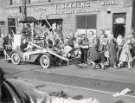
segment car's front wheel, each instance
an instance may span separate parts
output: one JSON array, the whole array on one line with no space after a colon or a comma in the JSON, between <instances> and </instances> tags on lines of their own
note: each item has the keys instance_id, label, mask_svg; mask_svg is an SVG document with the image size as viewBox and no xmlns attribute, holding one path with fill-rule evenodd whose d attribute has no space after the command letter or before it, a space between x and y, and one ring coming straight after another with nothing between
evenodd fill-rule
<instances>
[{"instance_id":1,"label":"car's front wheel","mask_svg":"<svg viewBox=\"0 0 135 103\"><path fill-rule=\"evenodd\" d=\"M50 64L50 55L48 54L43 54L40 58L40 64L43 69L45 69L49 68Z\"/></svg>"},{"instance_id":2,"label":"car's front wheel","mask_svg":"<svg viewBox=\"0 0 135 103\"><path fill-rule=\"evenodd\" d=\"M21 62L21 58L18 53L13 53L11 57L11 60L13 64L19 65Z\"/></svg>"}]
</instances>

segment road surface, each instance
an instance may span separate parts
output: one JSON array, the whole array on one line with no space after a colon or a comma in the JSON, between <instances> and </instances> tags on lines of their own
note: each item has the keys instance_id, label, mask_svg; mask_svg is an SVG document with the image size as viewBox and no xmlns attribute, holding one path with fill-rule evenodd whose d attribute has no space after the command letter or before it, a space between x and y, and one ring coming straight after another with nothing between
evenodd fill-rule
<instances>
[{"instance_id":1,"label":"road surface","mask_svg":"<svg viewBox=\"0 0 135 103\"><path fill-rule=\"evenodd\" d=\"M124 75L121 79L119 73L120 72L114 71L102 71L90 70L87 68L80 69L79 67L75 66L67 66L50 68L50 70L48 71L43 71L39 65L28 64L22 65L14 65L10 63L6 63L5 61L1 60L0 63L0 67L4 68L4 71L8 73L9 75L13 76L18 77L27 81L30 82L37 87L42 90L48 91L48 92L54 89L56 90L57 89L66 91L69 95L75 95L80 94L84 96L85 97L93 97L97 98L101 101L105 103L111 102L109 103L114 103L118 101L118 103L135 103L135 95L134 90L135 92L135 87L134 76L135 78L134 72L135 70L130 71L126 71L126 69L122 74L123 76L124 74L126 78L124 78ZM115 98L112 96L113 94L122 90L126 88L130 88L132 91L132 92L124 96L117 97ZM94 76L97 75L99 74L97 73L101 73L104 75L97 77L99 76ZM74 70L78 71L78 73L74 73ZM109 74L114 74L110 76L107 75ZM129 81L127 81L128 79L129 77Z\"/></svg>"}]
</instances>

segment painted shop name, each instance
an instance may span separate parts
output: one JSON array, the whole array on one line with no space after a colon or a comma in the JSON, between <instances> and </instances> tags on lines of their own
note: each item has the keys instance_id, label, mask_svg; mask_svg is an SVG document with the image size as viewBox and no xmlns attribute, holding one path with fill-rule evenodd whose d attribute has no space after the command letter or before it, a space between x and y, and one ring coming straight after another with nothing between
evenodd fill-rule
<instances>
[{"instance_id":1,"label":"painted shop name","mask_svg":"<svg viewBox=\"0 0 135 103\"><path fill-rule=\"evenodd\" d=\"M91 5L90 1L86 1L82 2L72 2L59 4L56 5L56 9L63 9L76 8L83 8L90 7L90 3Z\"/></svg>"}]
</instances>

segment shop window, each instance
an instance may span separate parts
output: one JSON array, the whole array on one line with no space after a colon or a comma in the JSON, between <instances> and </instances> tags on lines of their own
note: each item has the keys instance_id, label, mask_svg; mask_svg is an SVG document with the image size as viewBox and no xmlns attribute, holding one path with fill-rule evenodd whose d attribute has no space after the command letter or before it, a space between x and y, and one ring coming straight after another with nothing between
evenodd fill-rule
<instances>
[{"instance_id":1,"label":"shop window","mask_svg":"<svg viewBox=\"0 0 135 103\"><path fill-rule=\"evenodd\" d=\"M94 15L81 15L77 16L76 20L76 24L78 29L96 29L96 14L92 14Z\"/></svg>"},{"instance_id":2,"label":"shop window","mask_svg":"<svg viewBox=\"0 0 135 103\"><path fill-rule=\"evenodd\" d=\"M86 28L86 23L85 25L86 20L86 16L77 16L77 28L82 28L80 29L85 28Z\"/></svg>"},{"instance_id":3,"label":"shop window","mask_svg":"<svg viewBox=\"0 0 135 103\"><path fill-rule=\"evenodd\" d=\"M12 33L10 34L15 33L16 33L16 22L15 18L8 18L8 29L9 33Z\"/></svg>"}]
</instances>

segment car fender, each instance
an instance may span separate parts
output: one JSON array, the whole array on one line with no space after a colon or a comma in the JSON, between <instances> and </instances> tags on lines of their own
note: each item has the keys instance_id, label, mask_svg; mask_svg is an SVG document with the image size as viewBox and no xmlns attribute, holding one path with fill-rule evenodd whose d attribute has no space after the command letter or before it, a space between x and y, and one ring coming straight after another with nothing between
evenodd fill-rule
<instances>
[{"instance_id":1,"label":"car fender","mask_svg":"<svg viewBox=\"0 0 135 103\"><path fill-rule=\"evenodd\" d=\"M30 60L28 61L33 62L37 62L35 61L40 62L38 61L42 54L32 54L34 55L30 55Z\"/></svg>"},{"instance_id":2,"label":"car fender","mask_svg":"<svg viewBox=\"0 0 135 103\"><path fill-rule=\"evenodd\" d=\"M15 53L19 54L19 55L22 59L23 55L23 53L19 51L13 50L11 53L11 57L13 53Z\"/></svg>"}]
</instances>

